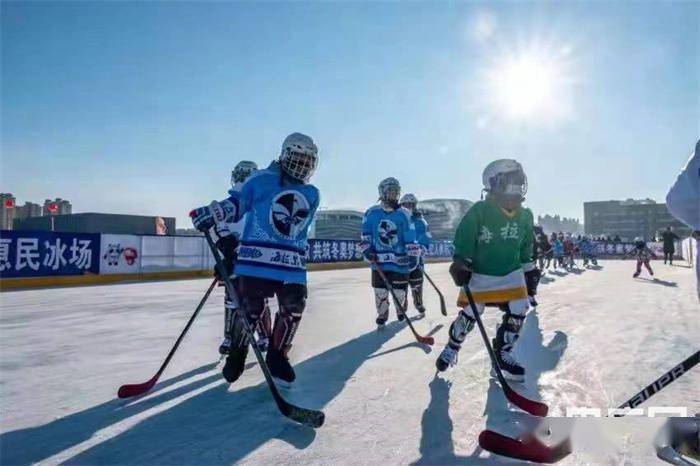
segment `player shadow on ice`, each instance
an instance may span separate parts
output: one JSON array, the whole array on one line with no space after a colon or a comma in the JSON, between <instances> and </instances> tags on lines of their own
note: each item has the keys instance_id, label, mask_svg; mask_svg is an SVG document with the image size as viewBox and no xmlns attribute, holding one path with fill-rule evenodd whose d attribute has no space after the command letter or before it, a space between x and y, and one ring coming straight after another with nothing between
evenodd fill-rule
<instances>
[{"instance_id":1,"label":"player shadow on ice","mask_svg":"<svg viewBox=\"0 0 700 466\"><path fill-rule=\"evenodd\" d=\"M218 373L148 399L139 398L130 400L115 399L80 412L63 417L41 426L21 429L4 433L0 436L0 465L17 465L34 463L50 457L89 439L98 431L164 403L220 379ZM200 367L159 383L149 395L193 377L210 371L216 367L217 363L211 363Z\"/></svg>"},{"instance_id":2,"label":"player shadow on ice","mask_svg":"<svg viewBox=\"0 0 700 466\"><path fill-rule=\"evenodd\" d=\"M452 383L440 377L436 376L430 384L431 400L422 417L422 435L419 450L422 456L412 464L418 465L431 464L451 465L455 464L482 465L514 464L512 460L493 455L481 458L483 451L478 445L470 455L463 456L455 454L452 436L453 422L449 414L449 400ZM525 384L513 383L513 388L519 392L534 399L533 394L537 392L538 381L542 373L552 370L556 367L568 345L568 336L562 332L557 332L545 347L537 313L533 311L527 316L519 344L519 354L527 360L527 380ZM539 419L522 412L511 410L500 386L490 377L487 399L484 413L487 417L485 427L507 435L517 434L503 428L516 422L527 429L535 428ZM457 389L462 381L456 379Z\"/></svg>"},{"instance_id":3,"label":"player shadow on ice","mask_svg":"<svg viewBox=\"0 0 700 466\"><path fill-rule=\"evenodd\" d=\"M544 274L546 275L542 275L539 282L540 285L545 284L547 284L555 281L556 279L553 278L548 276L550 274Z\"/></svg>"},{"instance_id":4,"label":"player shadow on ice","mask_svg":"<svg viewBox=\"0 0 700 466\"><path fill-rule=\"evenodd\" d=\"M2 435L3 453L2 464L25 464L42 460L89 439L98 431L216 381L220 383L165 410L140 421L125 431L86 450L67 460L67 464L218 464L238 462L270 440L279 439L300 450L308 447L315 439L316 431L288 420L279 413L264 382L241 389L226 384L218 371L214 375L118 410L121 400L114 400L35 428L19 430ZM283 394L289 401L306 407L320 409L336 397L363 362L406 326L402 323L394 322L385 327L382 332L372 331L295 365L297 380L294 389ZM336 421L330 416L327 422Z\"/></svg>"},{"instance_id":5,"label":"player shadow on ice","mask_svg":"<svg viewBox=\"0 0 700 466\"><path fill-rule=\"evenodd\" d=\"M643 277L636 277L636 281L646 282L660 285L668 287L677 287L677 283L675 282L667 281L660 279L657 278L651 279Z\"/></svg>"},{"instance_id":6,"label":"player shadow on ice","mask_svg":"<svg viewBox=\"0 0 700 466\"><path fill-rule=\"evenodd\" d=\"M421 457L411 464L416 465L513 465L512 461L501 461L496 458L479 458L478 455L466 456L456 455L452 437L454 424L449 414L450 400L450 392L452 388L452 382L441 377L436 373L429 386L431 396L429 405L422 414L421 425L423 434L420 441L419 450Z\"/></svg>"}]
</instances>

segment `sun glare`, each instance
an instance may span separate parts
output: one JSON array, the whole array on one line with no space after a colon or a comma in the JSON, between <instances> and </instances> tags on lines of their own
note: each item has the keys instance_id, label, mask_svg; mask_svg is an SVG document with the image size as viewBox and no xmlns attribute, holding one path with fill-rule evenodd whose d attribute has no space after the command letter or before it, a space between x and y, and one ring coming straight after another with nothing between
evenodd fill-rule
<instances>
[{"instance_id":1,"label":"sun glare","mask_svg":"<svg viewBox=\"0 0 700 466\"><path fill-rule=\"evenodd\" d=\"M496 114L509 119L524 120L532 120L544 118L557 119L567 115L570 108L568 104L570 93L567 87L571 80L566 73L565 57L556 55L548 56L532 53L522 52L514 56L510 56L494 63L486 74L487 98L492 102L491 111Z\"/></svg>"},{"instance_id":2,"label":"sun glare","mask_svg":"<svg viewBox=\"0 0 700 466\"><path fill-rule=\"evenodd\" d=\"M529 116L543 109L551 100L553 96L553 73L547 66L528 57L522 57L505 65L494 83L499 103L511 116L520 117Z\"/></svg>"}]
</instances>

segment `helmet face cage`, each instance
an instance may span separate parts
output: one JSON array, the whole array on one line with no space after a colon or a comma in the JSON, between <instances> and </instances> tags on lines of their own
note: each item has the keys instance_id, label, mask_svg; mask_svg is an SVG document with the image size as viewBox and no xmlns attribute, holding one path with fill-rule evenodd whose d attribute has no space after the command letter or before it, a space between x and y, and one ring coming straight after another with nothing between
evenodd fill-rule
<instances>
[{"instance_id":1,"label":"helmet face cage","mask_svg":"<svg viewBox=\"0 0 700 466\"><path fill-rule=\"evenodd\" d=\"M411 212L414 212L416 208L416 203L415 203L411 201L405 201L401 203L401 206L405 208Z\"/></svg>"},{"instance_id":2,"label":"helmet face cage","mask_svg":"<svg viewBox=\"0 0 700 466\"><path fill-rule=\"evenodd\" d=\"M383 191L381 196L381 200L387 202L398 202L400 194L400 187L396 185L391 185L386 187Z\"/></svg>"},{"instance_id":3,"label":"helmet face cage","mask_svg":"<svg viewBox=\"0 0 700 466\"><path fill-rule=\"evenodd\" d=\"M400 195L401 189L398 180L392 178L384 180L380 183L378 191L379 191L379 196L381 201L387 203L398 203Z\"/></svg>"},{"instance_id":4,"label":"helmet face cage","mask_svg":"<svg viewBox=\"0 0 700 466\"><path fill-rule=\"evenodd\" d=\"M285 147L279 160L282 168L286 174L293 178L307 183L316 169L318 160L317 155L306 151L296 150L290 147Z\"/></svg>"},{"instance_id":5,"label":"helmet face cage","mask_svg":"<svg viewBox=\"0 0 700 466\"><path fill-rule=\"evenodd\" d=\"M416 197L412 194L408 193L401 197L401 198L400 202L401 206L414 213L417 206L417 201Z\"/></svg>"},{"instance_id":6,"label":"helmet face cage","mask_svg":"<svg viewBox=\"0 0 700 466\"><path fill-rule=\"evenodd\" d=\"M527 178L521 170L502 173L500 173L490 179L490 187L489 192L501 196L522 201L524 199L527 192Z\"/></svg>"},{"instance_id":7,"label":"helmet face cage","mask_svg":"<svg viewBox=\"0 0 700 466\"><path fill-rule=\"evenodd\" d=\"M257 165L253 162L243 161L239 162L231 173L231 184L234 185L237 183L244 182L253 172L257 171Z\"/></svg>"}]
</instances>

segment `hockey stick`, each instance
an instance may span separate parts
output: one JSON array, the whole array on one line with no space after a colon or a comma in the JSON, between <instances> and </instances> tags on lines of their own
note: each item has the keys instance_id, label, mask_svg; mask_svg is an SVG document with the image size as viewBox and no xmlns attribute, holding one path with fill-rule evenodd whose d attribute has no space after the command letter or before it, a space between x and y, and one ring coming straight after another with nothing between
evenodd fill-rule
<instances>
[{"instance_id":1,"label":"hockey stick","mask_svg":"<svg viewBox=\"0 0 700 466\"><path fill-rule=\"evenodd\" d=\"M492 365L506 397L509 401L523 410L533 415L543 417L547 415L548 410L548 406L543 403L528 399L519 394L512 389L507 382L497 362L495 354L490 342L482 321L474 301L470 288L466 284L463 288L467 296L468 300L473 312L472 313L476 322L491 360Z\"/></svg>"},{"instance_id":2,"label":"hockey stick","mask_svg":"<svg viewBox=\"0 0 700 466\"><path fill-rule=\"evenodd\" d=\"M392 286L376 260L372 260L373 263L379 275L392 296L396 307L403 315L411 331L418 342L432 346L434 343L434 338L431 336L423 336L417 333L411 321L406 313L406 309L401 305L396 295Z\"/></svg>"},{"instance_id":3,"label":"hockey stick","mask_svg":"<svg viewBox=\"0 0 700 466\"><path fill-rule=\"evenodd\" d=\"M215 286L218 280L215 277L196 309L178 338L164 361L155 375L147 381L139 384L125 384L120 387L117 394L119 398L127 398L141 395L147 392L153 388L169 363L192 324L204 305Z\"/></svg>"},{"instance_id":4,"label":"hockey stick","mask_svg":"<svg viewBox=\"0 0 700 466\"><path fill-rule=\"evenodd\" d=\"M241 320L249 343L252 348L261 369L274 399L281 413L285 416L301 424L315 428L319 428L324 424L325 416L322 411L308 409L296 406L287 402L280 394L273 380L267 364L255 342L253 331L248 322L244 316ZM205 232L205 237L216 262L216 266L230 296L236 296L234 287L209 232Z\"/></svg>"},{"instance_id":5,"label":"hockey stick","mask_svg":"<svg viewBox=\"0 0 700 466\"><path fill-rule=\"evenodd\" d=\"M616 409L634 408L647 400L684 374L700 362L700 351L697 351L679 364L664 374L652 383L636 394ZM614 414L614 417L623 417L627 412Z\"/></svg>"},{"instance_id":6,"label":"hockey stick","mask_svg":"<svg viewBox=\"0 0 700 466\"><path fill-rule=\"evenodd\" d=\"M441 312L443 316L447 316L446 306L444 297L442 293L435 284L425 270L423 270L423 273L426 278L438 294L440 301L441 308Z\"/></svg>"},{"instance_id":7,"label":"hockey stick","mask_svg":"<svg viewBox=\"0 0 700 466\"><path fill-rule=\"evenodd\" d=\"M481 431L478 440L480 447L490 452L500 455L531 462L552 464L559 461L571 453L572 449L570 439L567 438L557 445L550 447L541 442L535 435L531 433L520 439L511 438L490 430Z\"/></svg>"}]
</instances>

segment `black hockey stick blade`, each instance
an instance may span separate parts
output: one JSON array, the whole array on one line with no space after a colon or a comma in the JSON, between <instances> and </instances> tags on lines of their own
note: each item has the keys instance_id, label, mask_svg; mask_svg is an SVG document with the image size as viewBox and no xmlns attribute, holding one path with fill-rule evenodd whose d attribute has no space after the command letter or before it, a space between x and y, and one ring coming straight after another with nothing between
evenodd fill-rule
<instances>
[{"instance_id":1,"label":"black hockey stick blade","mask_svg":"<svg viewBox=\"0 0 700 466\"><path fill-rule=\"evenodd\" d=\"M652 383L636 394L618 407L618 409L633 408L641 404L657 393L691 369L700 362L700 351L697 351L679 364L664 374ZM622 417L626 413L616 413L613 417Z\"/></svg>"},{"instance_id":2,"label":"black hockey stick blade","mask_svg":"<svg viewBox=\"0 0 700 466\"><path fill-rule=\"evenodd\" d=\"M514 439L500 434L490 430L485 430L480 434L478 439L480 447L488 451L499 455L530 462L551 464L559 461L571 453L572 450L570 441L568 438L559 444L551 447L546 445L537 439L534 435L530 434L522 439Z\"/></svg>"},{"instance_id":3,"label":"black hockey stick blade","mask_svg":"<svg viewBox=\"0 0 700 466\"><path fill-rule=\"evenodd\" d=\"M384 273L379 264L375 260L373 263L380 277L392 296L392 298L397 309L400 310L403 315L406 322L417 341L430 346L434 345L434 338L431 336L422 336L416 331L411 321L406 314L406 310L400 303L391 284ZM406 303L408 303L407 299Z\"/></svg>"},{"instance_id":4,"label":"black hockey stick blade","mask_svg":"<svg viewBox=\"0 0 700 466\"><path fill-rule=\"evenodd\" d=\"M325 419L325 415L322 411L309 409L296 406L289 403L284 400L279 397L278 405L285 416L300 424L309 426L313 428L320 428L324 423ZM279 405L279 401L283 402L283 407Z\"/></svg>"},{"instance_id":5,"label":"black hockey stick blade","mask_svg":"<svg viewBox=\"0 0 700 466\"><path fill-rule=\"evenodd\" d=\"M447 316L447 313L445 300L444 296L432 280L428 274L424 270L424 275L435 290L437 293L439 297L441 308L441 312L443 316Z\"/></svg>"},{"instance_id":6,"label":"black hockey stick blade","mask_svg":"<svg viewBox=\"0 0 700 466\"><path fill-rule=\"evenodd\" d=\"M286 417L301 424L314 428L318 428L322 426L325 420L325 414L321 411L303 408L288 403L281 395L272 377L265 359L256 344L253 332L249 325L248 321L244 318L242 321L244 330L260 367L262 371L271 393L281 413ZM214 257L219 274L223 278L225 286L230 296L236 296L235 289L218 253L218 251L208 231L204 235Z\"/></svg>"},{"instance_id":7,"label":"black hockey stick blade","mask_svg":"<svg viewBox=\"0 0 700 466\"><path fill-rule=\"evenodd\" d=\"M218 279L214 279L188 322L168 354L158 371L146 382L135 384L127 384L120 386L117 393L119 398L128 398L142 395L151 390L155 385L169 363L192 324L204 305L215 286Z\"/></svg>"},{"instance_id":8,"label":"black hockey stick blade","mask_svg":"<svg viewBox=\"0 0 700 466\"><path fill-rule=\"evenodd\" d=\"M509 401L524 411L536 416L543 417L547 415L548 411L548 406L543 403L528 399L513 390L507 382L497 362L494 351L492 347L475 303L472 293L468 286L463 287L473 312L472 313L476 322L488 353L495 372L506 397Z\"/></svg>"}]
</instances>

